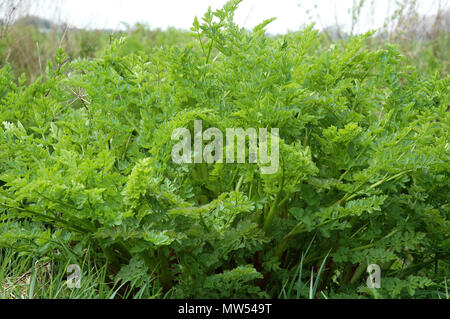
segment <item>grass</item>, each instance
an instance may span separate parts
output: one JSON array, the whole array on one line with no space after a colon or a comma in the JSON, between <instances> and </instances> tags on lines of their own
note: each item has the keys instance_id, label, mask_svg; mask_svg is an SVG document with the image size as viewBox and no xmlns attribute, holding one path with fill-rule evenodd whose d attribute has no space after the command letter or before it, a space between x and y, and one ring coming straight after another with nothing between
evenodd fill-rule
<instances>
[{"instance_id":1,"label":"grass","mask_svg":"<svg viewBox=\"0 0 450 319\"><path fill-rule=\"evenodd\" d=\"M66 270L68 265L57 264L44 260L35 260L27 256L19 256L15 253L6 249L2 249L0 256L0 298L5 299L39 299L43 298L48 299L69 298L82 299L101 298L106 299L114 296L115 290L108 282L107 278L106 267L98 268L93 267L88 271L82 273L81 287L72 289L67 286L67 274Z\"/></svg>"},{"instance_id":2,"label":"grass","mask_svg":"<svg viewBox=\"0 0 450 319\"><path fill-rule=\"evenodd\" d=\"M294 274L293 278L285 280L284 284L278 297L281 299L302 299L302 289L309 299L315 299L318 294L318 289L321 277L323 273L325 264L328 258L330 251L323 260L316 274L314 274L314 268L311 268L310 279L303 284L304 264L305 258L307 257L312 244L315 238L313 238L307 248L304 252L302 252L301 258L299 263ZM328 299L327 295L322 291L320 291L320 298ZM306 289L309 291L304 290Z\"/></svg>"},{"instance_id":3,"label":"grass","mask_svg":"<svg viewBox=\"0 0 450 319\"><path fill-rule=\"evenodd\" d=\"M20 256L16 253L8 249L0 249L0 299L103 299L126 298L140 299L143 298L160 298L158 291L152 291L151 282L137 290L131 288L125 283L112 282L109 278L106 265L99 268L89 262L88 257L81 267L82 271L81 276L80 287L69 288L68 283L68 275L67 268L69 264L63 264L48 260L36 260L29 256Z\"/></svg>"}]
</instances>

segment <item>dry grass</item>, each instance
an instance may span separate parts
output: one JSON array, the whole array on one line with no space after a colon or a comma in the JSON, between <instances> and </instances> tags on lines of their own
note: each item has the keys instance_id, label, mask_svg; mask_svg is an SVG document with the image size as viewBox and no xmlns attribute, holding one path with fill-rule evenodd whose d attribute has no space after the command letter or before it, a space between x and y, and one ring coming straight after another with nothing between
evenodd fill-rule
<instances>
[{"instance_id":1,"label":"dry grass","mask_svg":"<svg viewBox=\"0 0 450 319\"><path fill-rule=\"evenodd\" d=\"M0 27L0 67L4 66L6 63L10 63L16 76L25 73L29 81L32 82L45 71L48 60L52 60L58 48L62 47L68 56L72 59L79 57L92 57L99 49L101 45L101 31L88 31L72 28L68 25L58 20L50 22L46 20L30 15L33 10L32 6L39 6L40 1L16 0L0 0L0 18L3 22ZM48 5L48 9L55 12L54 16L58 16L58 10L57 1Z\"/></svg>"},{"instance_id":2,"label":"dry grass","mask_svg":"<svg viewBox=\"0 0 450 319\"><path fill-rule=\"evenodd\" d=\"M34 268L30 269L21 275L17 277L6 277L1 284L2 290L3 298L10 299L26 299L30 297L29 293L33 278L33 275L35 281L34 285L41 285L46 281L51 280L53 276L52 271L52 267L51 263L47 262L45 263L35 263Z\"/></svg>"}]
</instances>

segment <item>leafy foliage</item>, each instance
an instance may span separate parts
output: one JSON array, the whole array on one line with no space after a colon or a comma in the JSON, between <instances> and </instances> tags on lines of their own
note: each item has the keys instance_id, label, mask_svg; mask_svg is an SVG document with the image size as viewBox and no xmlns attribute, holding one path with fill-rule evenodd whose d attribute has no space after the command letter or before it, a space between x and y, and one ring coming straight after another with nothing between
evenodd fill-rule
<instances>
[{"instance_id":1,"label":"leafy foliage","mask_svg":"<svg viewBox=\"0 0 450 319\"><path fill-rule=\"evenodd\" d=\"M288 281L311 277L314 289L306 293L292 284L288 295L316 297L422 297L421 291L432 287L434 297L441 297L441 288L449 273L450 232L448 194L449 152L449 78L424 76L406 63L395 45L375 50L368 47L370 33L325 47L313 27L275 39L265 35L266 20L249 32L233 23L233 14L240 1L230 1L222 10L207 12L200 23L196 18L192 28L193 42L181 47L155 47L149 52L124 53L127 39L115 40L98 59L69 61L61 49L49 64L44 75L28 86L23 79L13 84L10 67L5 66L0 72L0 245L17 252L66 262L83 260L88 250L94 263L108 265L108 274L131 289L160 289L167 297L281 297ZM204 128L259 127L280 129L280 172L263 176L255 164L176 164L171 161L172 131L180 127L192 128L195 119L202 119ZM382 290L374 292L366 287L366 265L377 262L382 268ZM303 271L299 274L299 255Z\"/></svg>"}]
</instances>

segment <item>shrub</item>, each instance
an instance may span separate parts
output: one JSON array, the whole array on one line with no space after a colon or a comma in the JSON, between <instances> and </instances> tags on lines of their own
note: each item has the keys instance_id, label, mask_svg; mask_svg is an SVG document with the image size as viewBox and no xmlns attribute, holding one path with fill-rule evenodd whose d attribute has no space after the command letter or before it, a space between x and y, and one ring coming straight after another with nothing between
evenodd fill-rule
<instances>
[{"instance_id":1,"label":"shrub","mask_svg":"<svg viewBox=\"0 0 450 319\"><path fill-rule=\"evenodd\" d=\"M206 13L201 24L196 18L193 26L194 42L181 48L156 47L151 54L140 53L120 54L127 40L115 41L98 59L68 62L61 49L42 77L27 86L23 78L14 85L8 65L0 71L0 140L0 245L24 253L75 263L85 257L87 250L95 263L108 265L109 275L133 289L151 285L169 297L277 297L298 274L300 258L310 244L309 253L302 258L300 280L320 274L314 282L316 297L404 297L441 296L444 277L449 275L449 213L448 78L426 77L407 65L395 45L376 50L367 47L368 33L324 48L312 27L276 40L265 35L267 20L249 32L233 24L233 14L239 1L231 1L221 10ZM176 164L171 161L172 131L180 127L192 128L195 119L202 119L204 128L259 127L280 129L280 172L262 176L257 164ZM376 263L382 267L382 290L366 289L366 265ZM311 297L305 284L292 289L298 297Z\"/></svg>"}]
</instances>

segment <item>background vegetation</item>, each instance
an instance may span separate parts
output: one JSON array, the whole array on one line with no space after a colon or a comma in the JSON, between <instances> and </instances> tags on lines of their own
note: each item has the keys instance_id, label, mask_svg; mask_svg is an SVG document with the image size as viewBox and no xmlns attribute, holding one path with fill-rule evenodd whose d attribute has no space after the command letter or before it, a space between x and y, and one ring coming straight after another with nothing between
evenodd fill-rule
<instances>
[{"instance_id":1,"label":"background vegetation","mask_svg":"<svg viewBox=\"0 0 450 319\"><path fill-rule=\"evenodd\" d=\"M403 1L381 31L365 34L345 33L338 25L319 32L312 26L279 37L265 34L266 21L251 31L238 28L232 18L239 1L231 1L222 9L195 20L191 31L150 29L139 24L124 32L78 30L30 16L15 16L18 1L2 1L4 15L0 35L0 279L0 298L227 298L232 297L317 298L448 298L450 261L448 112L449 106L449 10L443 5L434 17L419 17L415 1ZM264 177L254 165L176 165L170 161L171 133L176 127L191 127L195 119L202 119L205 127L280 127L282 168L278 174ZM65 283L67 265L78 264L82 269L82 288L70 290ZM368 289L366 267L373 262L382 266L382 289ZM364 1L357 1L351 13L351 26L357 24Z\"/></svg>"}]
</instances>

